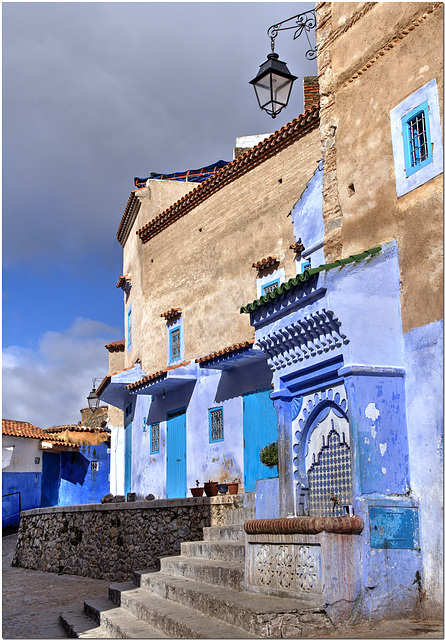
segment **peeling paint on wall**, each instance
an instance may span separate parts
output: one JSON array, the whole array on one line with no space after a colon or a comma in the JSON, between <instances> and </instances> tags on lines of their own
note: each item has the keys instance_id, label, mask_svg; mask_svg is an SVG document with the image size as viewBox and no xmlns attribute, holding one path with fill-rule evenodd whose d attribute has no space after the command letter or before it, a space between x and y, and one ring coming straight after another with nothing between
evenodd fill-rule
<instances>
[{"instance_id":1,"label":"peeling paint on wall","mask_svg":"<svg viewBox=\"0 0 445 640\"><path fill-rule=\"evenodd\" d=\"M375 403L369 403L365 411L365 416L375 422L378 418L380 416L380 412L379 411L376 407Z\"/></svg>"}]
</instances>

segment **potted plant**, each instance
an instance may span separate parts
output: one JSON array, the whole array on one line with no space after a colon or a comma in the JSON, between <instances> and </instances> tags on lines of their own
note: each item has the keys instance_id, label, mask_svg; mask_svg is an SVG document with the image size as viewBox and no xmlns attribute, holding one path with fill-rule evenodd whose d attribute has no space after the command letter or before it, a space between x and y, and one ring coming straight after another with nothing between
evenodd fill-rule
<instances>
[{"instance_id":1,"label":"potted plant","mask_svg":"<svg viewBox=\"0 0 445 640\"><path fill-rule=\"evenodd\" d=\"M260 450L260 461L266 466L271 467L278 466L278 442L273 442Z\"/></svg>"},{"instance_id":2,"label":"potted plant","mask_svg":"<svg viewBox=\"0 0 445 640\"><path fill-rule=\"evenodd\" d=\"M225 483L221 483L217 484L218 493L225 495L228 491L228 485Z\"/></svg>"},{"instance_id":3,"label":"potted plant","mask_svg":"<svg viewBox=\"0 0 445 640\"><path fill-rule=\"evenodd\" d=\"M238 492L239 479L237 478L236 477L234 481L227 484L229 494L237 494Z\"/></svg>"},{"instance_id":4,"label":"potted plant","mask_svg":"<svg viewBox=\"0 0 445 640\"><path fill-rule=\"evenodd\" d=\"M204 491L207 496L214 496L218 495L218 490L217 485L219 484L215 481L212 481L208 480L210 481L204 483Z\"/></svg>"},{"instance_id":5,"label":"potted plant","mask_svg":"<svg viewBox=\"0 0 445 640\"><path fill-rule=\"evenodd\" d=\"M196 487L190 489L191 492L193 497L201 497L203 496L204 488L199 486L199 482L200 481L196 480Z\"/></svg>"}]
</instances>

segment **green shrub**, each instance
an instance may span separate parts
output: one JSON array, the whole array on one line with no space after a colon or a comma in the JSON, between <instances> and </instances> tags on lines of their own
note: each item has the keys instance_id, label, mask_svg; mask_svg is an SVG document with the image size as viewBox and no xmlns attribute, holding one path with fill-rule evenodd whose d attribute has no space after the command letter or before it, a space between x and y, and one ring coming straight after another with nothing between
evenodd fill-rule
<instances>
[{"instance_id":1,"label":"green shrub","mask_svg":"<svg viewBox=\"0 0 445 640\"><path fill-rule=\"evenodd\" d=\"M271 467L278 466L278 442L273 442L260 450L260 461L266 466Z\"/></svg>"}]
</instances>

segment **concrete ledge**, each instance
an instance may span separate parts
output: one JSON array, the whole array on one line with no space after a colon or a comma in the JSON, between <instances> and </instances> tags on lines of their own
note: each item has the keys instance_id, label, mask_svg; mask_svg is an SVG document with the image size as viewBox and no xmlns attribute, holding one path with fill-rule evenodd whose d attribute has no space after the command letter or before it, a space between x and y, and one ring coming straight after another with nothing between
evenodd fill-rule
<instances>
[{"instance_id":1,"label":"concrete ledge","mask_svg":"<svg viewBox=\"0 0 445 640\"><path fill-rule=\"evenodd\" d=\"M112 503L101 504L101 503L78 505L72 505L53 507L38 508L20 512L22 517L56 513L76 513L129 510L144 510L180 507L210 506L235 504L243 507L244 494L237 494L235 495L193 498L162 499L147 501L143 501Z\"/></svg>"}]
</instances>

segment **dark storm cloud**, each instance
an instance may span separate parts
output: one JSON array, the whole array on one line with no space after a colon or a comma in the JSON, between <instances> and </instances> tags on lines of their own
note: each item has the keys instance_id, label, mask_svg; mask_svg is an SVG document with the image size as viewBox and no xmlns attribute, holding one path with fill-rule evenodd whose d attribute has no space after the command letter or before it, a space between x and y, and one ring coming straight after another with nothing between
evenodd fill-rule
<instances>
[{"instance_id":1,"label":"dark storm cloud","mask_svg":"<svg viewBox=\"0 0 445 640\"><path fill-rule=\"evenodd\" d=\"M266 30L273 23L312 7L310 3L3 3L3 208L4 266L26 265L40 269L64 260L65 268L80 269L93 253L97 262L115 261L119 251L114 236L135 176L146 177L150 171L168 172L201 166L220 159L231 160L236 136L274 131L302 111L301 85L297 85L291 105L274 121L259 111L249 82L270 50ZM289 32L278 37L275 48L297 76L315 74L315 63L304 62L305 40L293 42Z\"/></svg>"}]
</instances>

